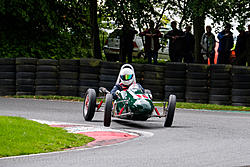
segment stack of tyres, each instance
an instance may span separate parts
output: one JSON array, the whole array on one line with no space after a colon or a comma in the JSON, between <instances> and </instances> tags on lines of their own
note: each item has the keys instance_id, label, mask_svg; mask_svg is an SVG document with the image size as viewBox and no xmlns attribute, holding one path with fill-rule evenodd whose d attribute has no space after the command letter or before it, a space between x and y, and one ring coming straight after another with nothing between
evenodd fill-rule
<instances>
[{"instance_id":1,"label":"stack of tyres","mask_svg":"<svg viewBox=\"0 0 250 167\"><path fill-rule=\"evenodd\" d=\"M237 106L250 106L250 67L238 66L233 66L232 69L232 105Z\"/></svg>"},{"instance_id":2,"label":"stack of tyres","mask_svg":"<svg viewBox=\"0 0 250 167\"><path fill-rule=\"evenodd\" d=\"M16 72L15 59L13 58L0 58L0 96L11 95L15 95L16 93L16 79L15 81L16 76Z\"/></svg>"},{"instance_id":3,"label":"stack of tyres","mask_svg":"<svg viewBox=\"0 0 250 167\"><path fill-rule=\"evenodd\" d=\"M219 64L215 64L210 66L210 80L209 99L209 104L230 105L231 105L231 70L232 66L231 65Z\"/></svg>"},{"instance_id":4,"label":"stack of tyres","mask_svg":"<svg viewBox=\"0 0 250 167\"><path fill-rule=\"evenodd\" d=\"M62 96L78 96L78 92L79 76L79 60L69 59L60 59L59 62L59 66L58 79L59 85L58 94Z\"/></svg>"},{"instance_id":5,"label":"stack of tyres","mask_svg":"<svg viewBox=\"0 0 250 167\"><path fill-rule=\"evenodd\" d=\"M135 73L136 78L136 82L142 85L143 85L143 81L144 77L143 78L144 74L144 65L142 64L130 64L133 66Z\"/></svg>"},{"instance_id":6,"label":"stack of tyres","mask_svg":"<svg viewBox=\"0 0 250 167\"><path fill-rule=\"evenodd\" d=\"M204 64L189 64L187 65L186 84L186 91L185 95L186 99L186 102L197 103L207 103L208 101L208 72L209 66Z\"/></svg>"},{"instance_id":7,"label":"stack of tyres","mask_svg":"<svg viewBox=\"0 0 250 167\"><path fill-rule=\"evenodd\" d=\"M19 95L34 95L35 93L35 85L36 71L37 59L35 58L16 58L16 94Z\"/></svg>"},{"instance_id":8,"label":"stack of tyres","mask_svg":"<svg viewBox=\"0 0 250 167\"><path fill-rule=\"evenodd\" d=\"M164 78L165 76L165 99L168 100L170 94L175 94L178 102L185 102L185 95L186 77L186 64L184 63L172 62L170 62L166 64Z\"/></svg>"},{"instance_id":9,"label":"stack of tyres","mask_svg":"<svg viewBox=\"0 0 250 167\"><path fill-rule=\"evenodd\" d=\"M118 77L121 65L120 63L112 62L102 62L101 68L100 70L99 81L100 79L99 85L100 87L104 87L109 91L111 91L115 84L117 80L117 76Z\"/></svg>"},{"instance_id":10,"label":"stack of tyres","mask_svg":"<svg viewBox=\"0 0 250 167\"><path fill-rule=\"evenodd\" d=\"M47 59L40 59L37 61L37 65L36 82L35 80L36 85L35 94L38 95L57 95L58 86L57 85L58 83L57 78L58 66L58 62L57 60Z\"/></svg>"},{"instance_id":11,"label":"stack of tyres","mask_svg":"<svg viewBox=\"0 0 250 167\"><path fill-rule=\"evenodd\" d=\"M97 94L99 91L98 89L99 85L99 74L101 62L101 60L97 59L90 59L84 58L86 59L80 59L80 66L79 83L79 95L80 97L84 97L85 93L89 87L90 88L95 89Z\"/></svg>"},{"instance_id":12,"label":"stack of tyres","mask_svg":"<svg viewBox=\"0 0 250 167\"><path fill-rule=\"evenodd\" d=\"M146 90L147 89L151 90L152 96L153 94L153 99L158 100L163 100L164 98L164 66L155 65L151 65L148 64L144 65L144 75L143 86Z\"/></svg>"}]
</instances>

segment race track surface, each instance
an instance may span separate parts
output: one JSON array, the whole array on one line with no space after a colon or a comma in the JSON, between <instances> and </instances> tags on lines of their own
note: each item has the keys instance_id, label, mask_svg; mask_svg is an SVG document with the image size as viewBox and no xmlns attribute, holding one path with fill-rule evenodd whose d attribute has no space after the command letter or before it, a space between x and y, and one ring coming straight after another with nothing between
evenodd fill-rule
<instances>
[{"instance_id":1,"label":"race track surface","mask_svg":"<svg viewBox=\"0 0 250 167\"><path fill-rule=\"evenodd\" d=\"M150 166L164 167L169 166L173 167L180 166L196 167L205 166L245 166L250 165L250 113L215 112L209 111L193 111L181 109L177 109L172 128L163 128L164 118L153 118L144 122L113 119L111 125L111 129L124 130L135 130L140 132L141 136L131 140L114 145L69 151L45 154L7 158L0 158L0 167L96 167L115 167L119 166L124 167L141 167ZM81 108L81 103L77 102L48 101L44 100L20 99L14 99L0 98L0 115L17 116L33 119L52 121L57 121L98 126L103 126L103 112L96 113L92 122L85 122L82 117Z\"/></svg>"}]
</instances>

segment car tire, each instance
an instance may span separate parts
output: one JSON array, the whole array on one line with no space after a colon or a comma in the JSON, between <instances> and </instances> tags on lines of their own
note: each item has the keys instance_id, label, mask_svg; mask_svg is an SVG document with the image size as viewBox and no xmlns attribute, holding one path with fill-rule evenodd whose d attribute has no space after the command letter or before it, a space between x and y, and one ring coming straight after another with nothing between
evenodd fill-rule
<instances>
[{"instance_id":1,"label":"car tire","mask_svg":"<svg viewBox=\"0 0 250 167\"><path fill-rule=\"evenodd\" d=\"M83 118L87 121L91 121L93 118L95 113L96 107L96 93L94 89L88 89L85 95L83 105Z\"/></svg>"},{"instance_id":2,"label":"car tire","mask_svg":"<svg viewBox=\"0 0 250 167\"><path fill-rule=\"evenodd\" d=\"M171 127L173 122L174 116L176 105L176 96L174 95L170 95L169 98L168 106L167 109L166 116L164 124L164 127Z\"/></svg>"},{"instance_id":3,"label":"car tire","mask_svg":"<svg viewBox=\"0 0 250 167\"><path fill-rule=\"evenodd\" d=\"M209 68L209 66L204 64L193 64L191 63L187 65L187 71L190 72L197 72L202 73L203 72L207 73L207 72Z\"/></svg>"},{"instance_id":4,"label":"car tire","mask_svg":"<svg viewBox=\"0 0 250 167\"><path fill-rule=\"evenodd\" d=\"M37 71L40 72L57 72L58 68L57 70L57 66L47 65L38 65L37 67Z\"/></svg>"},{"instance_id":5,"label":"car tire","mask_svg":"<svg viewBox=\"0 0 250 167\"><path fill-rule=\"evenodd\" d=\"M112 94L107 94L106 96L106 100L104 108L104 125L105 127L109 127L111 123L111 119L112 105Z\"/></svg>"},{"instance_id":6,"label":"car tire","mask_svg":"<svg viewBox=\"0 0 250 167\"><path fill-rule=\"evenodd\" d=\"M14 65L0 65L0 72L16 72L16 66Z\"/></svg>"},{"instance_id":7,"label":"car tire","mask_svg":"<svg viewBox=\"0 0 250 167\"><path fill-rule=\"evenodd\" d=\"M37 65L40 66L40 65L43 66L57 66L58 64L58 60L48 59L38 59L37 61Z\"/></svg>"}]
</instances>

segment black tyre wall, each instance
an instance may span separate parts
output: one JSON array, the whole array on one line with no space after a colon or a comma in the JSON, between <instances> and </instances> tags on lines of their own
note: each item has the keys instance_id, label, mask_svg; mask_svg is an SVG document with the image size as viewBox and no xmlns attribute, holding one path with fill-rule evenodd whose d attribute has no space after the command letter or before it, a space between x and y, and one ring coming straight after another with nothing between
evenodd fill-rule
<instances>
[{"instance_id":1,"label":"black tyre wall","mask_svg":"<svg viewBox=\"0 0 250 167\"><path fill-rule=\"evenodd\" d=\"M58 95L58 79L57 81L58 75L58 61L56 60L45 59L41 59L37 61L38 66L37 64L36 82L35 80L36 86L35 95Z\"/></svg>"},{"instance_id":2,"label":"black tyre wall","mask_svg":"<svg viewBox=\"0 0 250 167\"><path fill-rule=\"evenodd\" d=\"M250 106L250 67L240 66L233 66L232 69L232 105L241 106Z\"/></svg>"},{"instance_id":3,"label":"black tyre wall","mask_svg":"<svg viewBox=\"0 0 250 167\"><path fill-rule=\"evenodd\" d=\"M102 62L98 59L82 59L80 60L79 75L79 87L78 94L80 97L84 97L86 92L89 88L91 88L95 90L98 97L98 95L99 89L98 91L99 83L99 74L101 63Z\"/></svg>"},{"instance_id":4,"label":"black tyre wall","mask_svg":"<svg viewBox=\"0 0 250 167\"><path fill-rule=\"evenodd\" d=\"M210 66L210 80L209 87L210 85L209 96L209 103L212 104L226 105L230 105L232 104L231 97L231 89L232 85L231 78L231 71L232 67L231 65L219 64L215 64Z\"/></svg>"},{"instance_id":5,"label":"black tyre wall","mask_svg":"<svg viewBox=\"0 0 250 167\"><path fill-rule=\"evenodd\" d=\"M207 103L208 99L208 76L209 66L204 64L189 64L187 65L186 84L186 88L185 97L187 102L203 103Z\"/></svg>"},{"instance_id":6,"label":"black tyre wall","mask_svg":"<svg viewBox=\"0 0 250 167\"><path fill-rule=\"evenodd\" d=\"M13 95L17 94L16 93L16 79L15 81L16 75L16 70L15 59L9 58L0 58L0 96Z\"/></svg>"},{"instance_id":7,"label":"black tyre wall","mask_svg":"<svg viewBox=\"0 0 250 167\"><path fill-rule=\"evenodd\" d=\"M35 83L36 73L37 59L35 58L16 58L16 94L19 95L34 95L35 93Z\"/></svg>"}]
</instances>

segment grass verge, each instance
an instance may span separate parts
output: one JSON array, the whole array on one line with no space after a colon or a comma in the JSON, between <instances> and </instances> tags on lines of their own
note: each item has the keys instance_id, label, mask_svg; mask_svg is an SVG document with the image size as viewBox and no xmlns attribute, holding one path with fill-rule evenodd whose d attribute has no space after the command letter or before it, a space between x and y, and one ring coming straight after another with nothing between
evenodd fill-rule
<instances>
[{"instance_id":1,"label":"grass verge","mask_svg":"<svg viewBox=\"0 0 250 167\"><path fill-rule=\"evenodd\" d=\"M67 131L61 128L51 127L45 124L41 124L34 121L28 120L18 117L14 117L0 116L0 157L6 157L11 156L32 154L49 152L56 151L60 151L66 148L76 147L85 145L94 139L90 137L84 135L78 134L67 133Z\"/></svg>"},{"instance_id":2,"label":"grass verge","mask_svg":"<svg viewBox=\"0 0 250 167\"><path fill-rule=\"evenodd\" d=\"M176 108L193 109L197 109L214 110L219 110L244 111L250 111L250 107L238 106L228 106L212 104L207 104L193 103L181 102L177 102ZM38 96L26 95L20 96L16 95L14 96L7 96L5 97L23 98L43 99L52 100L58 100L75 101L83 101L83 98L79 97L63 96ZM163 104L161 103L156 103L155 106L163 106ZM97 101L100 101L102 99L97 99Z\"/></svg>"}]
</instances>

